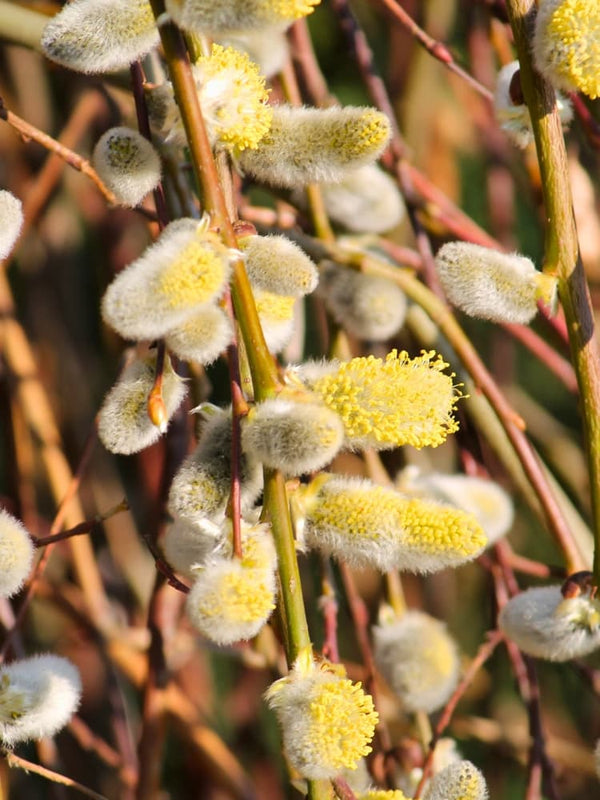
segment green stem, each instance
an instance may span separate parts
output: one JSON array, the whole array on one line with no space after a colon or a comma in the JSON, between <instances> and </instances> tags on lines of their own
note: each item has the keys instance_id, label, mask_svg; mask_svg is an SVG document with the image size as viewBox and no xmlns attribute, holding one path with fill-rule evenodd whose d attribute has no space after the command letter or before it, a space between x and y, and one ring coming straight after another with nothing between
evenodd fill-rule
<instances>
[{"instance_id":1,"label":"green stem","mask_svg":"<svg viewBox=\"0 0 600 800\"><path fill-rule=\"evenodd\" d=\"M232 248L238 247L198 100L197 92L185 43L181 32L168 20L158 26L175 96L185 129L192 164L205 209L211 214L213 225L217 227L225 243ZM282 603L287 629L287 658L290 666L302 650L311 646L302 593L287 495L283 477L279 471L265 470L264 504L270 520L278 556ZM248 358L256 400L260 402L276 393L280 385L275 362L266 345L243 260L238 258L234 264L231 285L231 295L235 314ZM330 794L328 781L308 781L308 795L311 800L326 800ZM155 17L162 20L165 11L164 0L150 0Z\"/></svg>"},{"instance_id":2,"label":"green stem","mask_svg":"<svg viewBox=\"0 0 600 800\"><path fill-rule=\"evenodd\" d=\"M595 548L593 569L596 582L600 585L600 356L594 333L594 320L589 292L579 252L564 140L553 88L533 67L531 56L531 35L535 14L535 3L530 0L507 0L507 6L520 64L521 83L525 100L531 117L541 175L547 225L545 247L545 270L556 275L559 281L559 293L568 329L572 358L580 391L584 437L589 468Z\"/></svg>"},{"instance_id":3,"label":"green stem","mask_svg":"<svg viewBox=\"0 0 600 800\"><path fill-rule=\"evenodd\" d=\"M213 225L218 228L224 241L229 247L237 249L237 243L218 175L217 169L199 104L195 83L184 39L177 27L172 22L165 22L159 26L161 39L177 104L179 108L187 139L192 165L205 209L211 216ZM276 393L279 383L275 363L266 345L243 260L238 259L234 262L231 289L233 306L247 350L250 366L255 384L256 399L260 401ZM157 19L165 12L164 0L151 0L152 11Z\"/></svg>"}]
</instances>

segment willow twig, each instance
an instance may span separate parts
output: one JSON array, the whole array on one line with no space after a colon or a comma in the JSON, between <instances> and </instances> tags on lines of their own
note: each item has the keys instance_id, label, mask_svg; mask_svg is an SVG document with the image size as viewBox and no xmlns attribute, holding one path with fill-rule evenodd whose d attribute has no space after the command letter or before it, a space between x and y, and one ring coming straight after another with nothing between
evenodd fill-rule
<instances>
[{"instance_id":1,"label":"willow twig","mask_svg":"<svg viewBox=\"0 0 600 800\"><path fill-rule=\"evenodd\" d=\"M533 68L531 38L536 6L532 0L507 0L507 7L518 53L523 94L531 117L541 175L546 218L545 265L544 270L557 276L559 283L559 293L568 329L572 359L580 389L584 434L589 471L595 545L593 569L596 581L600 585L600 353L596 339L594 317L588 288L579 252L564 139L553 87Z\"/></svg>"},{"instance_id":2,"label":"willow twig","mask_svg":"<svg viewBox=\"0 0 600 800\"><path fill-rule=\"evenodd\" d=\"M117 205L117 199L113 192L106 186L92 166L90 162L62 144L58 141L21 118L6 108L4 101L0 97L0 119L4 120L26 140L32 140L62 158L65 162L91 179L110 205Z\"/></svg>"},{"instance_id":3,"label":"willow twig","mask_svg":"<svg viewBox=\"0 0 600 800\"><path fill-rule=\"evenodd\" d=\"M10 768L16 768L36 774L54 783L69 787L94 800L109 800L105 796L92 790L80 783L68 777L23 758L11 752L4 752L4 756Z\"/></svg>"}]
</instances>

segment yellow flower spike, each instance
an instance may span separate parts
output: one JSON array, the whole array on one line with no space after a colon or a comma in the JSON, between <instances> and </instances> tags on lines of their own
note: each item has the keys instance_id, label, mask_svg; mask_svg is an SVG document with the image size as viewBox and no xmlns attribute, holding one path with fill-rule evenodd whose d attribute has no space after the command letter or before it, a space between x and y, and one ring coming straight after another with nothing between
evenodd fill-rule
<instances>
[{"instance_id":1,"label":"yellow flower spike","mask_svg":"<svg viewBox=\"0 0 600 800\"><path fill-rule=\"evenodd\" d=\"M166 8L176 23L185 30L214 33L236 31L247 31L275 25L287 26L296 19L310 15L321 0L218 0L166 0Z\"/></svg>"},{"instance_id":2,"label":"yellow flower spike","mask_svg":"<svg viewBox=\"0 0 600 800\"><path fill-rule=\"evenodd\" d=\"M488 796L487 786L483 775L471 762L464 760L448 766L435 775L432 780L425 796L425 800L486 800Z\"/></svg>"},{"instance_id":3,"label":"yellow flower spike","mask_svg":"<svg viewBox=\"0 0 600 800\"><path fill-rule=\"evenodd\" d=\"M275 712L282 730L284 749L291 764L304 778L313 779L333 778L344 768L355 769L360 759L371 751L370 745L378 719L371 697L364 692L360 683L353 684L345 675L344 669L339 665L324 664L317 666L304 655L294 665L288 676L275 682L266 693L266 699Z\"/></svg>"},{"instance_id":4,"label":"yellow flower spike","mask_svg":"<svg viewBox=\"0 0 600 800\"><path fill-rule=\"evenodd\" d=\"M267 101L269 92L257 67L244 52L213 43L210 55L200 57L192 67L192 71L198 94L199 103L212 147L227 149L235 157L248 148L254 149L270 129L273 112ZM186 142L185 131L173 94L171 83L166 83L149 92L149 110L151 122L168 140L183 146Z\"/></svg>"},{"instance_id":5,"label":"yellow flower spike","mask_svg":"<svg viewBox=\"0 0 600 800\"><path fill-rule=\"evenodd\" d=\"M380 615L380 624L373 627L375 663L389 685L402 701L404 709L408 711L422 711L430 713L442 707L450 697L458 682L460 663L457 646L442 622L421 611L414 610L407 612L400 617Z\"/></svg>"},{"instance_id":6,"label":"yellow flower spike","mask_svg":"<svg viewBox=\"0 0 600 800\"><path fill-rule=\"evenodd\" d=\"M307 545L358 567L372 566L384 572L394 567L411 572L425 573L459 565L477 556L483 549L487 540L475 517L461 510L422 500L408 498L391 489L373 484L369 480L335 475L321 474L315 482L316 486L300 487L294 497L294 516L299 520Z\"/></svg>"},{"instance_id":7,"label":"yellow flower spike","mask_svg":"<svg viewBox=\"0 0 600 800\"><path fill-rule=\"evenodd\" d=\"M454 506L475 515L482 527L488 540L488 546L494 543L508 532L512 526L514 517L514 506L510 495L498 484L491 480L462 474L450 475L439 473L420 473L417 467L407 466L396 478L396 488L407 495L437 501L444 504Z\"/></svg>"},{"instance_id":8,"label":"yellow flower spike","mask_svg":"<svg viewBox=\"0 0 600 800\"><path fill-rule=\"evenodd\" d=\"M359 795L357 800L411 800L400 790L385 790L375 789Z\"/></svg>"},{"instance_id":9,"label":"yellow flower spike","mask_svg":"<svg viewBox=\"0 0 600 800\"><path fill-rule=\"evenodd\" d=\"M541 0L537 14L533 46L534 57L537 69L549 80L559 88L569 91L580 91L593 99L600 97L600 2L596 0Z\"/></svg>"},{"instance_id":10,"label":"yellow flower spike","mask_svg":"<svg viewBox=\"0 0 600 800\"><path fill-rule=\"evenodd\" d=\"M390 124L386 116L375 109L366 107L333 107L325 109L281 105L273 107L273 117L270 131L260 142L256 149L244 151L240 156L238 164L243 172L264 183L285 188L298 188L313 183L341 181L345 175L361 166L374 162L385 148L390 136Z\"/></svg>"},{"instance_id":11,"label":"yellow flower spike","mask_svg":"<svg viewBox=\"0 0 600 800\"><path fill-rule=\"evenodd\" d=\"M452 414L460 395L452 381L452 376L442 373L448 364L433 351L423 352L418 358L410 359L407 353L394 350L384 360L372 356L356 358L344 363L331 365L330 371L309 381L310 388L333 410L340 415L344 423L347 446L356 449L370 447L381 450L408 444L418 448L438 445L459 428ZM302 377L302 368L298 374Z\"/></svg>"}]
</instances>

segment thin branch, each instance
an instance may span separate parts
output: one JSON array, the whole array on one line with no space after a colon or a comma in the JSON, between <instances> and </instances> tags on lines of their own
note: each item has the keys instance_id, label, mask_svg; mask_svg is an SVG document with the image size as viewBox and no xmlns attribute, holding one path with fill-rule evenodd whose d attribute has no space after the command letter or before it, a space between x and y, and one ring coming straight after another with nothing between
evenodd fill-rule
<instances>
[{"instance_id":1,"label":"thin branch","mask_svg":"<svg viewBox=\"0 0 600 800\"><path fill-rule=\"evenodd\" d=\"M457 64L448 48L441 42L435 39L425 32L395 0L379 0L392 14L424 49L434 58L439 61L449 70L464 80L483 97L489 102L493 102L493 93Z\"/></svg>"},{"instance_id":2,"label":"thin branch","mask_svg":"<svg viewBox=\"0 0 600 800\"><path fill-rule=\"evenodd\" d=\"M93 519L85 521L69 529L43 537L39 537L34 540L35 547L38 548L44 547L75 536L90 533L100 526L102 522L123 511L129 510L129 502L124 498L121 502L105 513L96 515Z\"/></svg>"},{"instance_id":3,"label":"thin branch","mask_svg":"<svg viewBox=\"0 0 600 800\"><path fill-rule=\"evenodd\" d=\"M117 200L114 194L104 183L88 161L50 136L16 115L7 109L2 98L0 96L0 119L4 120L26 140L32 140L62 158L65 162L91 179L110 205L117 205Z\"/></svg>"},{"instance_id":4,"label":"thin branch","mask_svg":"<svg viewBox=\"0 0 600 800\"><path fill-rule=\"evenodd\" d=\"M423 766L423 774L414 795L414 800L419 800L432 766L434 753L437 743L450 722L451 718L458 703L471 684L476 673L491 656L497 646L503 639L503 634L497 630L487 633L487 640L483 642L474 658L471 662L462 679L456 688L452 696L446 705L436 726L429 746L429 750Z\"/></svg>"},{"instance_id":5,"label":"thin branch","mask_svg":"<svg viewBox=\"0 0 600 800\"><path fill-rule=\"evenodd\" d=\"M600 353L596 339L594 318L589 291L580 257L574 215L565 144L553 87L533 68L531 40L536 5L532 0L507 0L507 7L520 63L521 84L532 122L541 176L546 218L548 222L546 233L545 270L559 278L559 293L567 324L573 363L579 384L592 506L593 532L595 537L594 572L596 581L600 586Z\"/></svg>"},{"instance_id":6,"label":"thin branch","mask_svg":"<svg viewBox=\"0 0 600 800\"><path fill-rule=\"evenodd\" d=\"M61 774L18 756L11 752L4 752L3 755L9 767L19 769L36 774L54 783L59 784L74 789L82 794L95 800L109 800L103 795L98 793L76 781Z\"/></svg>"}]
</instances>

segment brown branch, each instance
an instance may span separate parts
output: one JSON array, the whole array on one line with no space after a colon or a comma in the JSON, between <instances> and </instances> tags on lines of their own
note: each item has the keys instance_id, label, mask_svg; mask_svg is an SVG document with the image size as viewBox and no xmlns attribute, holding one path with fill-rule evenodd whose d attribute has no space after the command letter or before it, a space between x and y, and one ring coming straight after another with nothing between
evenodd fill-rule
<instances>
[{"instance_id":1,"label":"brown branch","mask_svg":"<svg viewBox=\"0 0 600 800\"><path fill-rule=\"evenodd\" d=\"M84 534L90 533L100 526L102 522L123 511L129 510L129 502L124 498L119 504L103 514L98 514L91 520L84 521L69 529L43 537L37 537L34 542L36 548L41 548L72 537Z\"/></svg>"},{"instance_id":2,"label":"brown branch","mask_svg":"<svg viewBox=\"0 0 600 800\"><path fill-rule=\"evenodd\" d=\"M11 752L4 752L3 755L9 767L19 769L36 774L54 783L59 784L74 789L82 794L95 800L109 800L103 795L98 793L76 781L61 774L18 756Z\"/></svg>"},{"instance_id":3,"label":"brown branch","mask_svg":"<svg viewBox=\"0 0 600 800\"><path fill-rule=\"evenodd\" d=\"M432 57L439 61L449 70L464 80L483 97L489 102L493 102L493 93L457 64L448 48L441 42L435 39L425 32L395 0L379 0L414 38ZM340 0L333 0L335 4Z\"/></svg>"},{"instance_id":4,"label":"brown branch","mask_svg":"<svg viewBox=\"0 0 600 800\"><path fill-rule=\"evenodd\" d=\"M25 139L34 141L61 158L68 164L91 179L110 205L117 205L117 200L114 194L104 183L88 161L47 134L16 115L7 109L2 98L0 96L0 118L5 121Z\"/></svg>"},{"instance_id":5,"label":"brown branch","mask_svg":"<svg viewBox=\"0 0 600 800\"><path fill-rule=\"evenodd\" d=\"M471 684L476 673L491 656L497 646L503 639L503 634L497 630L487 633L487 640L481 644L478 651L445 707L441 716L436 726L429 746L429 750L423 765L423 774L414 795L414 800L418 800L421 796L423 789L432 767L435 748L443 733L449 724L455 709L458 703Z\"/></svg>"}]
</instances>

